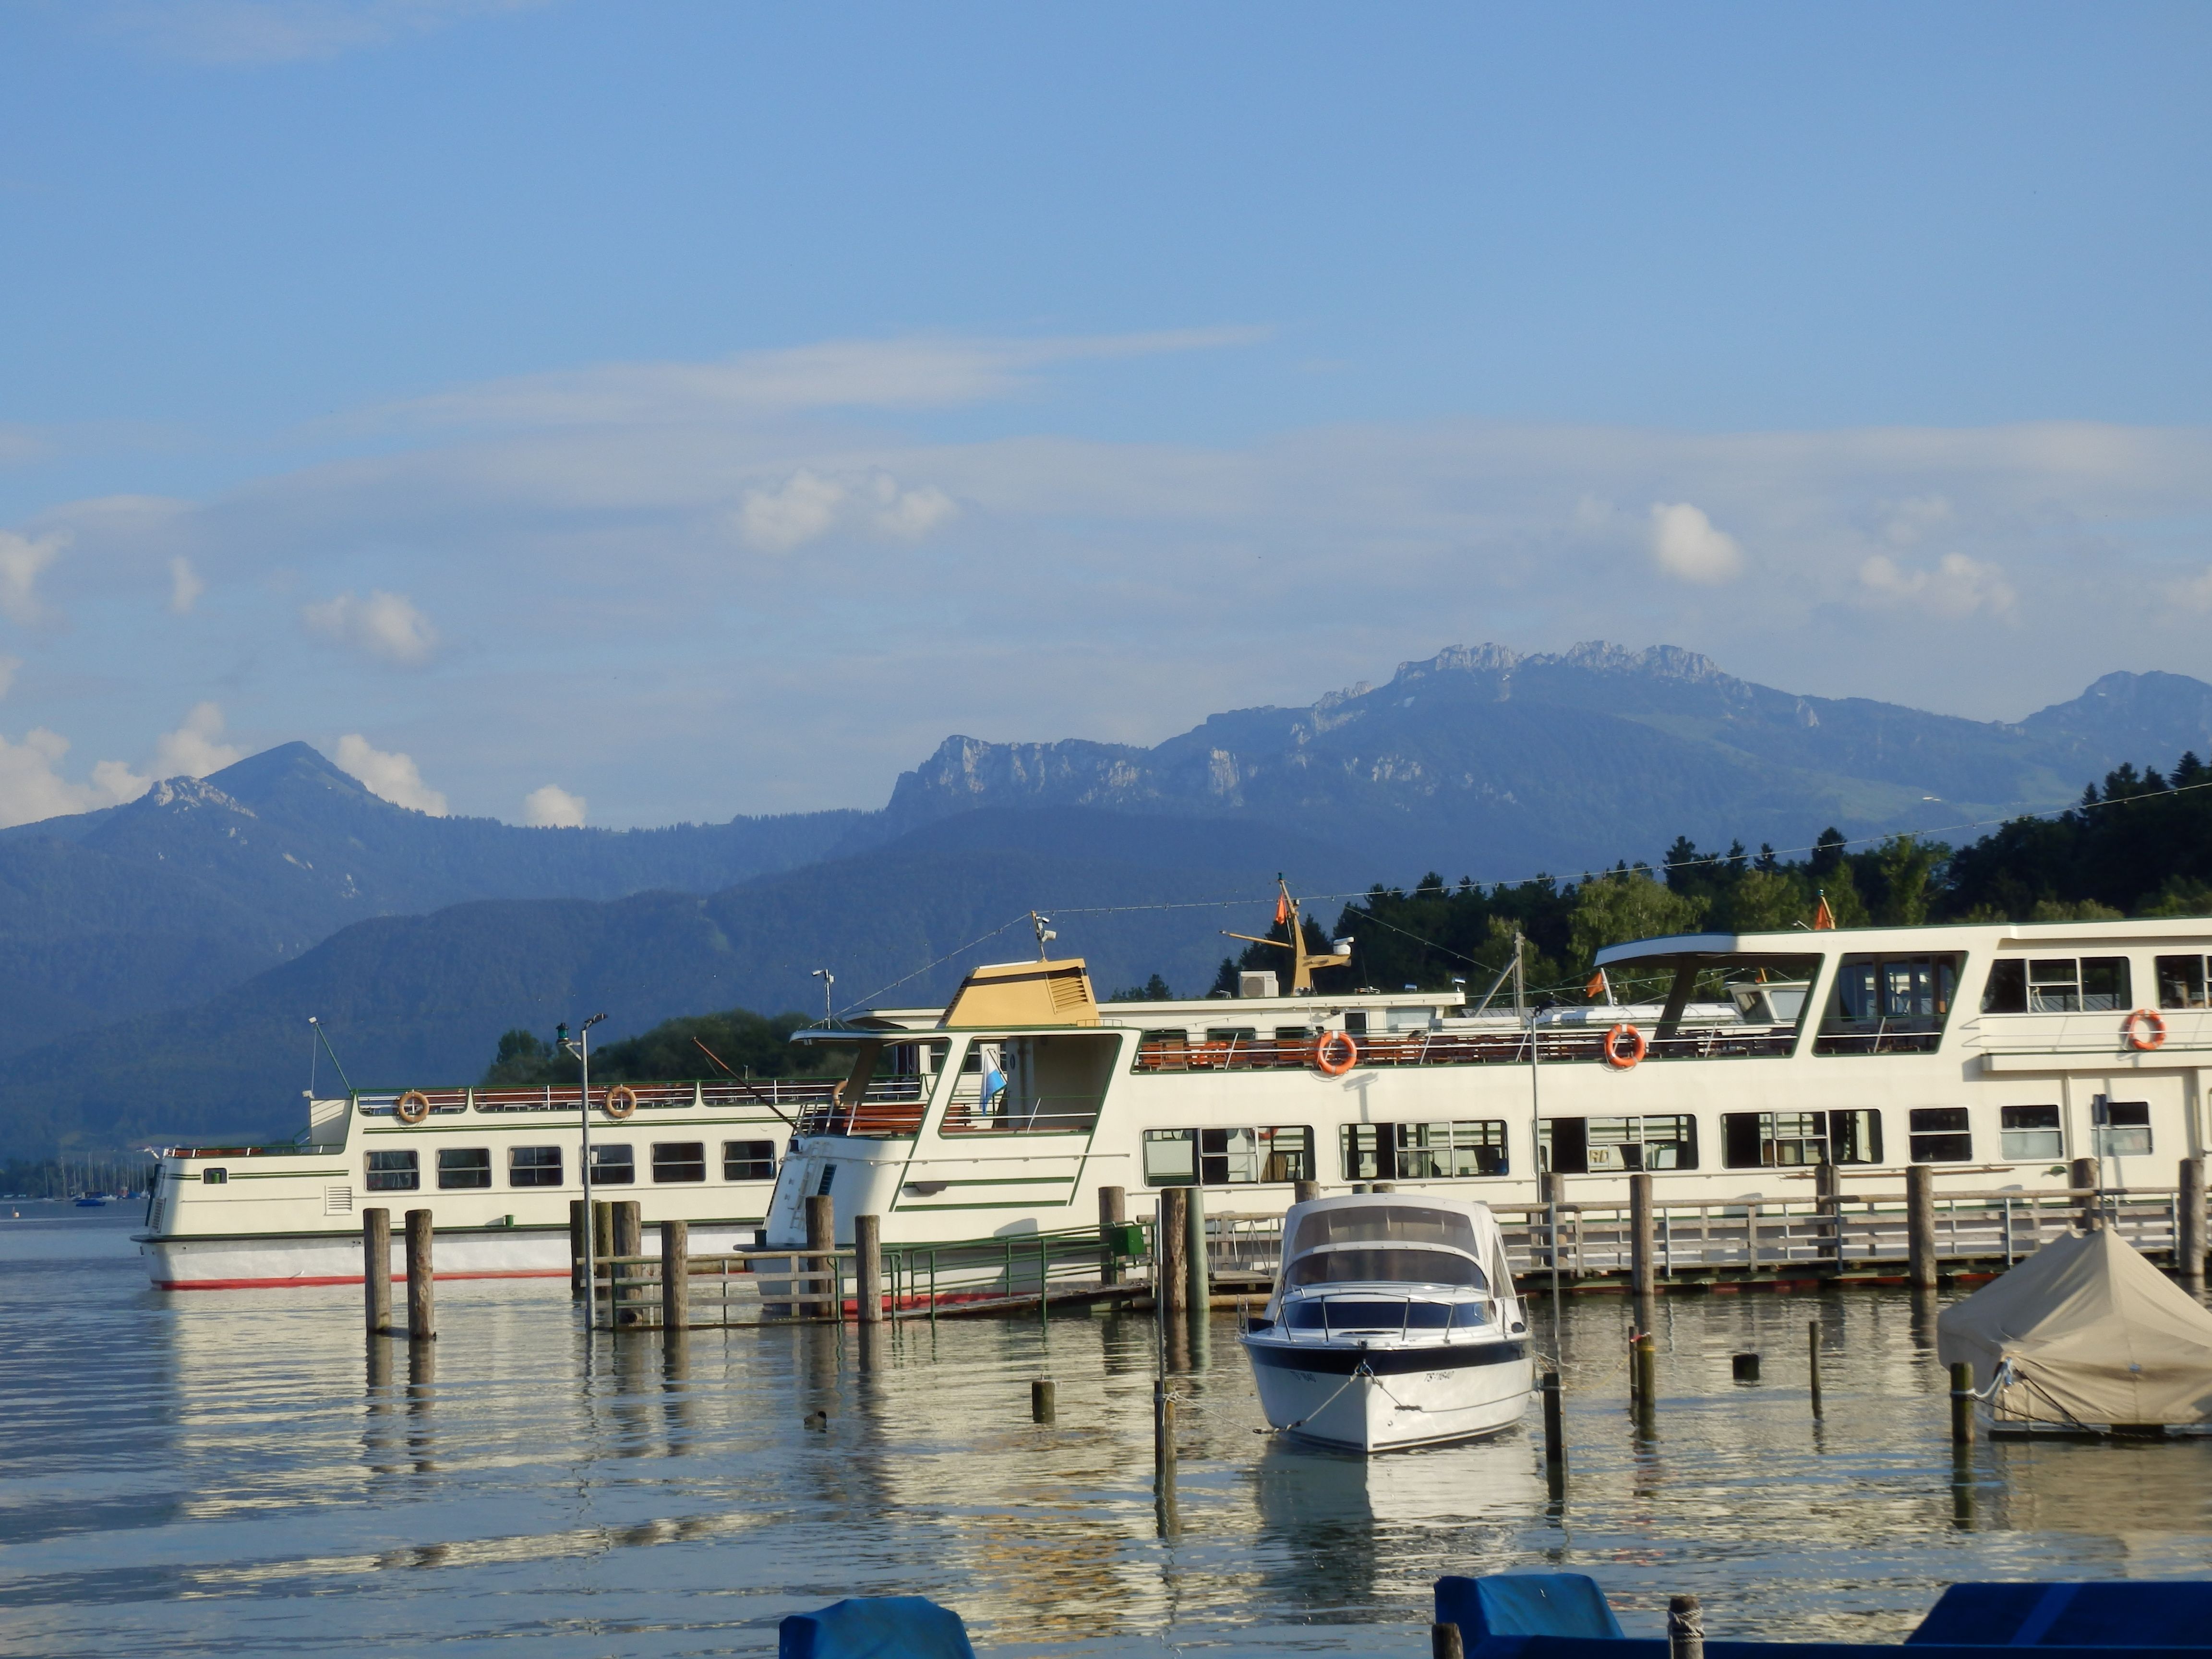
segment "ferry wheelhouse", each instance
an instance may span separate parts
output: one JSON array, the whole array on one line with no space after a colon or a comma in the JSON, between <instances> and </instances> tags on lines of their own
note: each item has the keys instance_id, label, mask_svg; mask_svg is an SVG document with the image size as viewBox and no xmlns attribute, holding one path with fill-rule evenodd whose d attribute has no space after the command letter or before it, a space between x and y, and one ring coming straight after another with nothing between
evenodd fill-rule
<instances>
[{"instance_id":1,"label":"ferry wheelhouse","mask_svg":"<svg viewBox=\"0 0 2212 1659\"><path fill-rule=\"evenodd\" d=\"M797 1036L850 1055L840 1083L750 1088L728 1080L592 1091L593 1194L639 1200L645 1221L689 1220L696 1251L804 1243L805 1197L831 1194L842 1243L857 1214L878 1214L886 1245L950 1242L1091 1225L1101 1187L1124 1188L1133 1207L1168 1185L1203 1185L1208 1212L1283 1213L1301 1180L1340 1193L1358 1183L1509 1206L1537 1201L1539 1173L1556 1174L1568 1202L1625 1204L1631 1175L1648 1171L1662 1203L1809 1199L1816 1165L1894 1182L1909 1164L1927 1164L1942 1189L2063 1190L2070 1159L2097 1158L2104 1188L2171 1186L2176 1160L2204 1152L2212 923L2197 920L1911 927L1650 939L1602 951L1611 1001L1520 1012L1449 992L1335 990L1343 959L1296 952L1289 994L1251 975L1240 998L1099 1004L1080 958L979 966L945 1008L884 1008ZM396 1091L314 1101L303 1139L285 1148L177 1148L162 1155L141 1243L157 1285L328 1284L359 1279L359 1208L432 1209L441 1274L566 1274L568 1201L580 1195L581 1106L576 1090L426 1090L421 1121L403 1121Z\"/></svg>"}]
</instances>

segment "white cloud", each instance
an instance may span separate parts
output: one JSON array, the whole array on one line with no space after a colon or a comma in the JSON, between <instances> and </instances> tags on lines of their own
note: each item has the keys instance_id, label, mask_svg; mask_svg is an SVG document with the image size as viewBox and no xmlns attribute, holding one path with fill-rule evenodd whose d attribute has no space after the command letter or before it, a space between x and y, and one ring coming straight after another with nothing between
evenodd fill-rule
<instances>
[{"instance_id":1,"label":"white cloud","mask_svg":"<svg viewBox=\"0 0 2212 1659\"><path fill-rule=\"evenodd\" d=\"M1944 617L1960 617L1979 610L2001 617L2012 613L2017 596L1999 567L1956 552L1943 556L1934 569L1908 569L1884 555L1873 555L1861 564L1858 574L1861 583L1873 595L1886 601L1914 605Z\"/></svg>"},{"instance_id":2,"label":"white cloud","mask_svg":"<svg viewBox=\"0 0 2212 1659\"><path fill-rule=\"evenodd\" d=\"M359 733L341 736L337 747L337 763L373 793L390 802L436 817L448 815L447 798L426 786L416 762L406 754L378 750Z\"/></svg>"},{"instance_id":3,"label":"white cloud","mask_svg":"<svg viewBox=\"0 0 2212 1659\"><path fill-rule=\"evenodd\" d=\"M28 538L15 532L0 531L0 612L21 624L39 622L46 613L33 589L38 576L58 557L70 540L67 532L56 532L40 538Z\"/></svg>"},{"instance_id":4,"label":"white cloud","mask_svg":"<svg viewBox=\"0 0 2212 1659\"><path fill-rule=\"evenodd\" d=\"M479 16L521 10L543 0L160 0L159 3L120 5L110 14L110 27L155 52L207 64L256 65L325 59Z\"/></svg>"},{"instance_id":5,"label":"white cloud","mask_svg":"<svg viewBox=\"0 0 2212 1659\"><path fill-rule=\"evenodd\" d=\"M2170 583L2168 589L2171 598L2176 605L2195 612L2212 611L2212 565L2209 565L2196 576Z\"/></svg>"},{"instance_id":6,"label":"white cloud","mask_svg":"<svg viewBox=\"0 0 2212 1659\"><path fill-rule=\"evenodd\" d=\"M0 655L0 698L4 698L12 689L15 678L24 665L23 659L14 656Z\"/></svg>"},{"instance_id":7,"label":"white cloud","mask_svg":"<svg viewBox=\"0 0 2212 1659\"><path fill-rule=\"evenodd\" d=\"M439 635L427 617L405 597L377 589L363 600L349 590L329 600L304 606L302 615L309 628L371 655L399 665L415 665L427 660Z\"/></svg>"},{"instance_id":8,"label":"white cloud","mask_svg":"<svg viewBox=\"0 0 2212 1659\"><path fill-rule=\"evenodd\" d=\"M198 599L205 592L206 584L198 573L190 559L181 555L171 557L169 563L172 586L169 608L173 613L181 616L191 614Z\"/></svg>"},{"instance_id":9,"label":"white cloud","mask_svg":"<svg viewBox=\"0 0 2212 1659\"><path fill-rule=\"evenodd\" d=\"M104 762L94 767L91 783L77 784L61 776L56 769L70 747L69 740L49 730L36 727L15 744L0 736L0 827L78 813L134 799L147 787L147 781L134 775L119 762Z\"/></svg>"},{"instance_id":10,"label":"white cloud","mask_svg":"<svg viewBox=\"0 0 2212 1659\"><path fill-rule=\"evenodd\" d=\"M952 498L933 485L903 490L888 473L858 480L828 477L802 467L776 488L747 490L736 514L739 533L749 544L766 551L786 552L842 527L897 539L917 540L957 514Z\"/></svg>"},{"instance_id":11,"label":"white cloud","mask_svg":"<svg viewBox=\"0 0 2212 1659\"><path fill-rule=\"evenodd\" d=\"M220 742L225 723L220 707L210 701L195 705L179 728L161 736L155 744L155 776L165 778L183 775L202 777L236 763L244 757L241 749Z\"/></svg>"},{"instance_id":12,"label":"white cloud","mask_svg":"<svg viewBox=\"0 0 2212 1659\"><path fill-rule=\"evenodd\" d=\"M1705 585L1728 581L1741 573L1743 562L1741 549L1735 538L1714 526L1704 511L1684 501L1673 504L1654 503L1650 509L1652 554L1663 571L1682 580Z\"/></svg>"},{"instance_id":13,"label":"white cloud","mask_svg":"<svg viewBox=\"0 0 2212 1659\"><path fill-rule=\"evenodd\" d=\"M585 823L587 803L584 798L549 784L531 792L524 801L524 823L534 827L581 827Z\"/></svg>"}]
</instances>

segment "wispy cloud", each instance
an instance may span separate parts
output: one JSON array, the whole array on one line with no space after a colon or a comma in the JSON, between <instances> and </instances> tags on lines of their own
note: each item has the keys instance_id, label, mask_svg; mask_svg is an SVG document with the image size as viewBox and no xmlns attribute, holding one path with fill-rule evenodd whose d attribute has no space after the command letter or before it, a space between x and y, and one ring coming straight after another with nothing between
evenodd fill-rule
<instances>
[{"instance_id":1,"label":"wispy cloud","mask_svg":"<svg viewBox=\"0 0 2212 1659\"><path fill-rule=\"evenodd\" d=\"M1735 538L1715 526L1704 511L1689 503L1654 504L1650 509L1652 553L1662 572L1684 581L1709 585L1729 580L1741 574L1744 564L1741 549Z\"/></svg>"},{"instance_id":2,"label":"wispy cloud","mask_svg":"<svg viewBox=\"0 0 2212 1659\"><path fill-rule=\"evenodd\" d=\"M172 586L168 609L178 616L190 615L207 586L190 558L180 555L173 556L168 562Z\"/></svg>"},{"instance_id":3,"label":"wispy cloud","mask_svg":"<svg viewBox=\"0 0 2212 1659\"><path fill-rule=\"evenodd\" d=\"M377 589L362 599L349 590L328 600L303 606L302 617L311 629L386 662L414 666L428 660L439 635L426 615L404 596Z\"/></svg>"},{"instance_id":4,"label":"wispy cloud","mask_svg":"<svg viewBox=\"0 0 2212 1659\"><path fill-rule=\"evenodd\" d=\"M8 531L0 531L0 612L18 623L33 623L44 618L46 611L34 591L38 577L57 559L70 540L68 532L58 531L34 538Z\"/></svg>"},{"instance_id":5,"label":"wispy cloud","mask_svg":"<svg viewBox=\"0 0 2212 1659\"><path fill-rule=\"evenodd\" d=\"M153 4L131 2L107 6L101 21L111 33L156 53L204 64L251 67L327 59L483 17L530 9L545 0L158 0Z\"/></svg>"},{"instance_id":6,"label":"wispy cloud","mask_svg":"<svg viewBox=\"0 0 2212 1659\"><path fill-rule=\"evenodd\" d=\"M360 733L341 736L335 757L337 765L362 783L371 793L392 803L434 817L447 816L448 804L445 794L427 786L414 759L406 754L377 750Z\"/></svg>"},{"instance_id":7,"label":"wispy cloud","mask_svg":"<svg viewBox=\"0 0 2212 1659\"><path fill-rule=\"evenodd\" d=\"M550 783L531 792L524 799L523 823L532 827L580 828L585 824L588 802L583 798Z\"/></svg>"},{"instance_id":8,"label":"wispy cloud","mask_svg":"<svg viewBox=\"0 0 2212 1659\"><path fill-rule=\"evenodd\" d=\"M778 485L746 490L736 514L741 536L748 544L767 551L786 552L842 527L896 539L916 540L953 518L958 510L949 495L932 486L905 489L886 473L858 479L828 477L802 467Z\"/></svg>"}]
</instances>

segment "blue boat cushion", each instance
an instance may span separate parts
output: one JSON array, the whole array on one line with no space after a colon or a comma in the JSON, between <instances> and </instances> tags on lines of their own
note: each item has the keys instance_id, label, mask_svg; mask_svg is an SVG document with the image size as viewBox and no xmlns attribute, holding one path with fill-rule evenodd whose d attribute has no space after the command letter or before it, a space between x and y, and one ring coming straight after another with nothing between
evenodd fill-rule
<instances>
[{"instance_id":1,"label":"blue boat cushion","mask_svg":"<svg viewBox=\"0 0 2212 1659\"><path fill-rule=\"evenodd\" d=\"M2212 1648L2212 1581L2113 1581L2087 1583L1961 1583L1948 1588L1918 1627L1905 1638L1908 1644L1941 1644L2014 1646L2178 1647Z\"/></svg>"},{"instance_id":2,"label":"blue boat cushion","mask_svg":"<svg viewBox=\"0 0 2212 1659\"><path fill-rule=\"evenodd\" d=\"M1624 1635L1601 1589L1588 1575L1527 1573L1473 1577L1445 1577L1437 1582L1434 1594L1436 1622L1457 1624L1467 1648L1491 1636L1551 1636L1619 1639Z\"/></svg>"},{"instance_id":3,"label":"blue boat cushion","mask_svg":"<svg viewBox=\"0 0 2212 1659\"><path fill-rule=\"evenodd\" d=\"M779 1659L975 1659L961 1618L955 1613L919 1595L848 1598L813 1613L788 1615L779 1626Z\"/></svg>"}]
</instances>

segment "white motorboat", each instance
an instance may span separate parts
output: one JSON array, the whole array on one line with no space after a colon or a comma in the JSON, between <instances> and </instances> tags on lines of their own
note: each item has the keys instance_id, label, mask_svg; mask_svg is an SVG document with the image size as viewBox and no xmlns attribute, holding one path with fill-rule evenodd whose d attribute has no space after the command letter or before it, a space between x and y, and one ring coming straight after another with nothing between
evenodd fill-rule
<instances>
[{"instance_id":1,"label":"white motorboat","mask_svg":"<svg viewBox=\"0 0 2212 1659\"><path fill-rule=\"evenodd\" d=\"M1368 1453L1473 1438L1509 1428L1522 1416L1534 1381L1523 1310L1515 1293L1499 1230L1488 1207L1480 1202L1372 1192L1297 1203L1286 1212L1282 1267L1264 1316L1249 1322L1243 1336L1263 1408L1273 1427L1308 1441Z\"/></svg>"}]
</instances>

